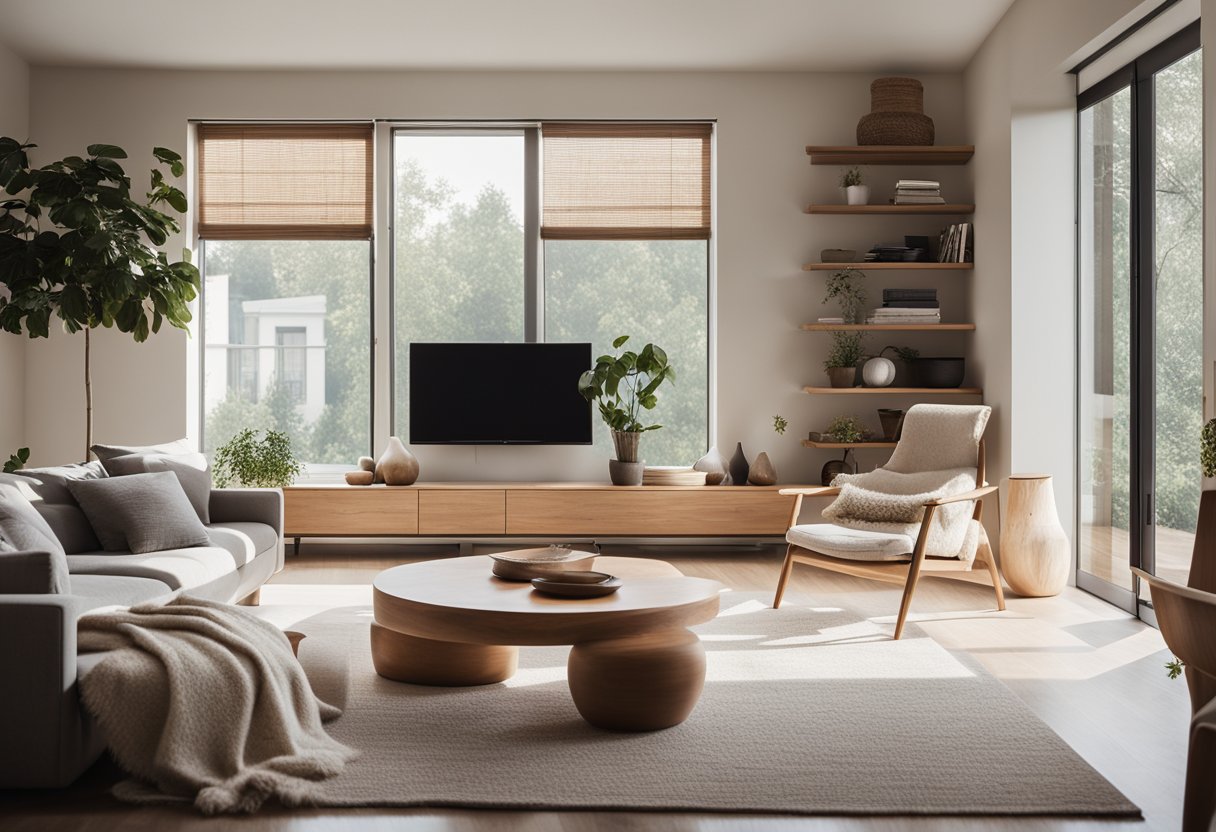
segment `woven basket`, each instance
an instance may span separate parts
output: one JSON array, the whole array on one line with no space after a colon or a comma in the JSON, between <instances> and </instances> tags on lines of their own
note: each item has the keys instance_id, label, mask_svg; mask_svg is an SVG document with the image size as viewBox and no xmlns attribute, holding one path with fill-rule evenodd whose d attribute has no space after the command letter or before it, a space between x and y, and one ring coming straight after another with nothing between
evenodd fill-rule
<instances>
[{"instance_id":1,"label":"woven basket","mask_svg":"<svg viewBox=\"0 0 1216 832\"><path fill-rule=\"evenodd\" d=\"M871 84L871 112L923 113L923 86L917 79L902 77L887 77L874 80Z\"/></svg>"},{"instance_id":2,"label":"woven basket","mask_svg":"<svg viewBox=\"0 0 1216 832\"><path fill-rule=\"evenodd\" d=\"M912 112L875 112L863 116L858 123L856 130L857 144L861 146L874 145L933 145L935 140L935 129L933 120L922 113Z\"/></svg>"}]
</instances>

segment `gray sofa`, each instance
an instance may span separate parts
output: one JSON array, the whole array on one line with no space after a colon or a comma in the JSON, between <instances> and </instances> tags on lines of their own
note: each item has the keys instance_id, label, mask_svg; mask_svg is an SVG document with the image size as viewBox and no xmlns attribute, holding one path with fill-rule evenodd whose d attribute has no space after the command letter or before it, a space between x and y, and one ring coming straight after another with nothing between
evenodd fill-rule
<instances>
[{"instance_id":1,"label":"gray sofa","mask_svg":"<svg viewBox=\"0 0 1216 832\"><path fill-rule=\"evenodd\" d=\"M164 601L180 593L225 602L237 602L255 593L283 564L283 496L278 489L212 490L208 534L211 545L139 554L107 551L80 551L67 554L69 592L51 595L37 576L50 573L48 552L9 552L0 557L0 667L3 675L0 702L0 788L62 787L72 782L99 757L105 746L104 735L80 705L76 680L100 659L100 654L77 656L76 621L81 615L113 606L123 607L151 601ZM43 504L31 500L61 540L72 533L61 514L66 511L52 502ZM29 484L13 475L0 475L0 481Z\"/></svg>"}]
</instances>

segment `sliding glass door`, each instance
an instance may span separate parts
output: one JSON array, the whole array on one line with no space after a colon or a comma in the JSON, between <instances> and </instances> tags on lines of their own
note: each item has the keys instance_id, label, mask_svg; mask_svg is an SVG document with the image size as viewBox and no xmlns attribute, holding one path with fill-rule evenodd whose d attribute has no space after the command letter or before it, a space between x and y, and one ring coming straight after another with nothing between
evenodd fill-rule
<instances>
[{"instance_id":1,"label":"sliding glass door","mask_svg":"<svg viewBox=\"0 0 1216 832\"><path fill-rule=\"evenodd\" d=\"M1136 612L1139 588L1128 567L1135 566L1183 581L1189 568L1201 483L1197 443L1203 420L1202 127L1202 76L1197 23L1082 94L1078 101L1079 264L1078 585Z\"/></svg>"}]
</instances>

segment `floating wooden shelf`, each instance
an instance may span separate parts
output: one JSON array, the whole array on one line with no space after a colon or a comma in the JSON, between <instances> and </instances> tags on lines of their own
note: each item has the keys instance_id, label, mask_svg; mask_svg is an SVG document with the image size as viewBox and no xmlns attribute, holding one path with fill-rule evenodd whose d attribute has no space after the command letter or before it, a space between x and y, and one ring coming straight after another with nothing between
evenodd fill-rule
<instances>
[{"instance_id":1,"label":"floating wooden shelf","mask_svg":"<svg viewBox=\"0 0 1216 832\"><path fill-rule=\"evenodd\" d=\"M861 441L853 443L842 443L821 441L803 440L801 445L808 448L827 449L883 448L892 448L896 447L897 442L875 441Z\"/></svg>"},{"instance_id":2,"label":"floating wooden shelf","mask_svg":"<svg viewBox=\"0 0 1216 832\"><path fill-rule=\"evenodd\" d=\"M938 331L973 331L977 328L974 323L905 324L844 324L822 323L809 323L800 325L803 331L856 331L860 332L883 331L929 332Z\"/></svg>"},{"instance_id":3,"label":"floating wooden shelf","mask_svg":"<svg viewBox=\"0 0 1216 832\"><path fill-rule=\"evenodd\" d=\"M974 213L975 204L951 204L921 204L905 205L883 204L859 205L833 204L811 204L804 209L804 213L813 214L861 215L964 215Z\"/></svg>"},{"instance_id":4,"label":"floating wooden shelf","mask_svg":"<svg viewBox=\"0 0 1216 832\"><path fill-rule=\"evenodd\" d=\"M803 388L805 393L816 395L843 395L866 394L889 395L922 395L926 396L941 395L959 395L982 396L982 389L977 387L943 388L880 387L857 387L841 388L808 386Z\"/></svg>"},{"instance_id":5,"label":"floating wooden shelf","mask_svg":"<svg viewBox=\"0 0 1216 832\"><path fill-rule=\"evenodd\" d=\"M819 146L811 145L806 147L806 152L811 158L812 165L959 165L969 163L974 153L974 145L943 146Z\"/></svg>"},{"instance_id":6,"label":"floating wooden shelf","mask_svg":"<svg viewBox=\"0 0 1216 832\"><path fill-rule=\"evenodd\" d=\"M974 269L974 262L870 262L848 263L805 263L801 270L808 271L837 271L849 269L866 271L871 270L944 270L953 271Z\"/></svg>"}]
</instances>

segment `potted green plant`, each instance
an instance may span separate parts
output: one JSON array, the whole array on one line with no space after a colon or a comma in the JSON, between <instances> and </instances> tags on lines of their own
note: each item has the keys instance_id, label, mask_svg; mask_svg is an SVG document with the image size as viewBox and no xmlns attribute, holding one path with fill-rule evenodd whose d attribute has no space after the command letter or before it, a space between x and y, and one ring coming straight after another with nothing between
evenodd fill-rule
<instances>
[{"instance_id":1,"label":"potted green plant","mask_svg":"<svg viewBox=\"0 0 1216 832\"><path fill-rule=\"evenodd\" d=\"M840 185L845 194L847 205L867 205L869 200L869 187L863 184L862 174L858 167L852 167L842 174Z\"/></svg>"},{"instance_id":2,"label":"potted green plant","mask_svg":"<svg viewBox=\"0 0 1216 832\"><path fill-rule=\"evenodd\" d=\"M863 358L863 333L851 331L832 332L832 344L823 366L828 375L831 387L842 388L855 386L856 381L857 363Z\"/></svg>"},{"instance_id":3,"label":"potted green plant","mask_svg":"<svg viewBox=\"0 0 1216 832\"><path fill-rule=\"evenodd\" d=\"M304 470L293 454L290 437L285 433L268 429L262 438L258 438L256 430L245 428L216 450L212 472L213 481L216 487L279 488L289 487Z\"/></svg>"},{"instance_id":4,"label":"potted green plant","mask_svg":"<svg viewBox=\"0 0 1216 832\"><path fill-rule=\"evenodd\" d=\"M861 281L865 275L860 271L853 269L844 269L831 273L825 284L826 293L822 301L823 305L833 300L837 302L840 308L842 323L847 324L859 324L863 322L863 312L867 298L866 290Z\"/></svg>"},{"instance_id":5,"label":"potted green plant","mask_svg":"<svg viewBox=\"0 0 1216 832\"><path fill-rule=\"evenodd\" d=\"M583 373L578 382L579 393L586 399L596 403L603 421L610 429L616 451L616 458L609 463L611 481L616 485L641 485L644 464L638 458L641 433L662 428L659 424L643 425L640 419L643 410L653 410L657 405L657 390L666 381L674 383L676 374L663 349L649 342L639 352L625 351L618 355L601 355L593 368ZM613 350L619 350L631 337L622 335L613 341Z\"/></svg>"},{"instance_id":6,"label":"potted green plant","mask_svg":"<svg viewBox=\"0 0 1216 832\"><path fill-rule=\"evenodd\" d=\"M861 441L864 437L865 431L859 420L853 415L842 415L834 418L829 425L825 435L833 442L844 444L849 444Z\"/></svg>"},{"instance_id":7,"label":"potted green plant","mask_svg":"<svg viewBox=\"0 0 1216 832\"><path fill-rule=\"evenodd\" d=\"M177 215L188 211L184 192L167 183L161 169L151 169L150 189L139 199L132 194L130 179L116 160L128 157L122 148L106 144L88 145L87 158L73 155L37 168L31 166L27 151L37 146L6 137L0 138L0 187L13 197L0 202L0 285L8 289L8 297L0 296L0 329L33 338L48 337L52 316L59 318L68 333L84 331L85 455L92 444L91 331L98 327L115 327L142 343L165 323L185 330L192 317L188 307L199 289L199 274L185 249L182 260L172 262L158 248L180 229ZM180 156L172 150L153 148L153 156L175 178L186 172Z\"/></svg>"}]
</instances>

